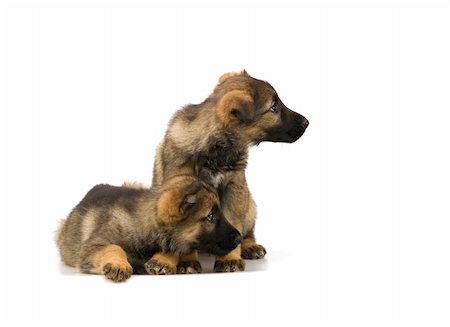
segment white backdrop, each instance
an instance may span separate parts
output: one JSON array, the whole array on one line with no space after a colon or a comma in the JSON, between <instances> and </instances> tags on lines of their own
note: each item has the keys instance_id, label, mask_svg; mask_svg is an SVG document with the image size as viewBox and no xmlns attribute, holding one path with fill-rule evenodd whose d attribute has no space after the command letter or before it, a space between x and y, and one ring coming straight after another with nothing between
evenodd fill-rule
<instances>
[{"instance_id":1,"label":"white backdrop","mask_svg":"<svg viewBox=\"0 0 450 327\"><path fill-rule=\"evenodd\" d=\"M3 1L0 9L0 66L1 226L0 313L2 325L124 324L169 325L235 325L255 323L333 326L400 326L448 326L450 322L450 212L449 133L450 87L450 6L448 1L234 1L213 5L208 1L93 1ZM251 150L247 177L259 209L256 237L269 250L265 260L249 263L248 272L232 274L205 274L194 276L133 276L126 284L116 285L98 276L81 275L61 264L52 238L59 219L64 218L90 187L99 182L118 184L130 179L150 184L154 152L174 111L187 103L200 103L211 91L220 74L245 68L255 77L267 80L275 87L286 105L307 117L311 124L304 136L295 144L263 144ZM209 258L204 262L206 271L213 262Z\"/></svg>"}]
</instances>

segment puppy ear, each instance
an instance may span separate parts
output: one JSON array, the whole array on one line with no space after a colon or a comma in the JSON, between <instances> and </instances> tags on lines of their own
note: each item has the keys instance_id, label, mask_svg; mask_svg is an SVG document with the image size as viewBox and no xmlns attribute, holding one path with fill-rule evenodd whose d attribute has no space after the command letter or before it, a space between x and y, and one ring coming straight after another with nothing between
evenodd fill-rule
<instances>
[{"instance_id":1,"label":"puppy ear","mask_svg":"<svg viewBox=\"0 0 450 327\"><path fill-rule=\"evenodd\" d=\"M184 213L190 208L197 203L197 195L195 194L190 194L186 196L185 196L180 206L180 210Z\"/></svg>"},{"instance_id":2,"label":"puppy ear","mask_svg":"<svg viewBox=\"0 0 450 327\"><path fill-rule=\"evenodd\" d=\"M238 121L245 124L249 124L253 121L254 117L254 102L252 97L247 91L241 90L233 90L226 93L220 100L217 107L219 117L226 125L234 121Z\"/></svg>"},{"instance_id":3,"label":"puppy ear","mask_svg":"<svg viewBox=\"0 0 450 327\"><path fill-rule=\"evenodd\" d=\"M196 194L189 194L187 195L183 194L182 190L177 188L172 188L162 194L158 201L157 206L157 216L162 220L167 223L172 223L176 222L180 220L184 217L185 212L190 208L197 203L197 198Z\"/></svg>"},{"instance_id":4,"label":"puppy ear","mask_svg":"<svg viewBox=\"0 0 450 327\"><path fill-rule=\"evenodd\" d=\"M219 84L223 83L226 80L231 77L236 76L242 75L243 76L249 76L245 69L244 71L238 72L229 72L222 75L219 79Z\"/></svg>"}]
</instances>

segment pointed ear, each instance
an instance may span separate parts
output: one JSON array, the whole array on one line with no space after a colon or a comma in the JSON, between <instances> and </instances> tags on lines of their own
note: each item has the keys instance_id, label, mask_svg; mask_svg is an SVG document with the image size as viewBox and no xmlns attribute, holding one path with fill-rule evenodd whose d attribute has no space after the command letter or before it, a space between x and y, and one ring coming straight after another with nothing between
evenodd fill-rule
<instances>
[{"instance_id":1,"label":"pointed ear","mask_svg":"<svg viewBox=\"0 0 450 327\"><path fill-rule=\"evenodd\" d=\"M238 121L245 124L249 124L253 121L254 117L254 102L252 97L247 91L243 90L233 90L226 93L220 100L218 104L217 112L219 117L226 125L234 121Z\"/></svg>"},{"instance_id":2,"label":"pointed ear","mask_svg":"<svg viewBox=\"0 0 450 327\"><path fill-rule=\"evenodd\" d=\"M158 201L157 208L157 214L159 218L167 223L173 223L182 219L186 211L191 207L196 204L197 200L196 194L192 194L184 195L181 189L177 188L172 188L162 194Z\"/></svg>"}]
</instances>

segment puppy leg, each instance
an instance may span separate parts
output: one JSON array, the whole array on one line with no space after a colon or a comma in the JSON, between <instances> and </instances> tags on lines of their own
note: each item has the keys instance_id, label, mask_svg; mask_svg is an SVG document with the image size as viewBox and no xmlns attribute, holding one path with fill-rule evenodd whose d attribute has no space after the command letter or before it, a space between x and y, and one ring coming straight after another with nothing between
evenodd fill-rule
<instances>
[{"instance_id":1,"label":"puppy leg","mask_svg":"<svg viewBox=\"0 0 450 327\"><path fill-rule=\"evenodd\" d=\"M260 259L264 257L266 253L266 252L265 248L261 245L257 244L254 236L253 229L249 234L245 236L241 244L241 255L243 259Z\"/></svg>"},{"instance_id":2,"label":"puppy leg","mask_svg":"<svg viewBox=\"0 0 450 327\"><path fill-rule=\"evenodd\" d=\"M198 257L198 251L194 251L187 255L180 256L178 265L177 266L177 273L180 274L185 274L200 273L202 269Z\"/></svg>"},{"instance_id":3,"label":"puppy leg","mask_svg":"<svg viewBox=\"0 0 450 327\"><path fill-rule=\"evenodd\" d=\"M232 251L224 256L220 256L216 257L214 268L214 272L228 272L245 271L245 261L241 259L241 246L239 245Z\"/></svg>"},{"instance_id":4,"label":"puppy leg","mask_svg":"<svg viewBox=\"0 0 450 327\"><path fill-rule=\"evenodd\" d=\"M151 257L145 264L145 268L148 274L155 275L164 275L175 274L177 271L177 266L179 259L179 257L171 253L158 252Z\"/></svg>"},{"instance_id":5,"label":"puppy leg","mask_svg":"<svg viewBox=\"0 0 450 327\"><path fill-rule=\"evenodd\" d=\"M257 214L256 205L251 195L246 182L244 172L233 174L233 178L224 190L221 202L224 214L237 229L243 234L242 251L242 259L259 259L265 257L266 251L263 246L256 243L254 233L254 228Z\"/></svg>"},{"instance_id":6,"label":"puppy leg","mask_svg":"<svg viewBox=\"0 0 450 327\"><path fill-rule=\"evenodd\" d=\"M125 252L120 246L113 244L106 245L85 246L79 267L81 271L86 273L103 274L109 279L115 282L119 282L127 280L132 275L132 268L127 259L127 256Z\"/></svg>"}]
</instances>

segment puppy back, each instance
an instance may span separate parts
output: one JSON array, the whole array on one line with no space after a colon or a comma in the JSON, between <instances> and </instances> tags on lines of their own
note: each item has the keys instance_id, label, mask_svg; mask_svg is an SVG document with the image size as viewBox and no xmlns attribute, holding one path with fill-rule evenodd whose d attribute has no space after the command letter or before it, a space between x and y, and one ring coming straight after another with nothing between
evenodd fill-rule
<instances>
[{"instance_id":1,"label":"puppy back","mask_svg":"<svg viewBox=\"0 0 450 327\"><path fill-rule=\"evenodd\" d=\"M56 241L63 261L70 266L77 266L79 262L79 254L84 243L102 226L108 225L112 233L114 230L113 226L118 225L130 226L133 222L128 221L130 216L138 213L141 199L145 201L147 194L150 194L150 190L144 187L135 184L118 187L106 184L100 184L93 187L70 213L66 220L62 221L56 233ZM114 221L110 221L113 217Z\"/></svg>"}]
</instances>

